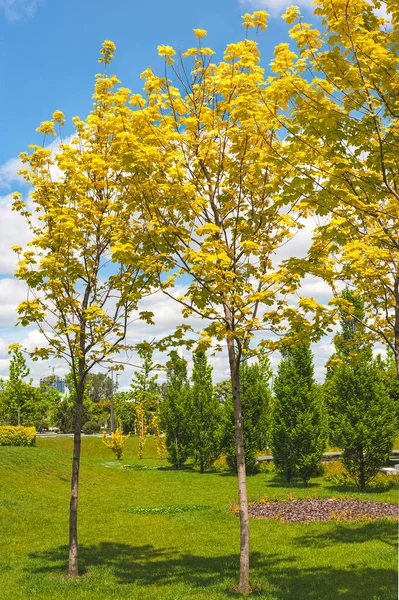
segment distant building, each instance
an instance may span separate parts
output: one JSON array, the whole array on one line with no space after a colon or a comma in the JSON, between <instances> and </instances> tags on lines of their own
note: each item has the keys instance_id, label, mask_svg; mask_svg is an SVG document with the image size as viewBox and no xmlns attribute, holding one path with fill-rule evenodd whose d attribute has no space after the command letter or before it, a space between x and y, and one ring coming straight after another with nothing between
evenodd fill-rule
<instances>
[{"instance_id":1,"label":"distant building","mask_svg":"<svg viewBox=\"0 0 399 600\"><path fill-rule=\"evenodd\" d=\"M50 375L52 376L47 376L40 379L40 384L48 385L63 394L65 393L65 384L66 386L65 379L64 379L55 375Z\"/></svg>"}]
</instances>

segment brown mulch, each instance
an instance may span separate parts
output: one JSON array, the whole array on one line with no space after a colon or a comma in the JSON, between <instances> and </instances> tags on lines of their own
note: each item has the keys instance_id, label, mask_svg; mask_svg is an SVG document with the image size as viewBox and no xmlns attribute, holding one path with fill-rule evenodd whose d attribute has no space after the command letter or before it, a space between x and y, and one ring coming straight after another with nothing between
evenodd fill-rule
<instances>
[{"instance_id":1,"label":"brown mulch","mask_svg":"<svg viewBox=\"0 0 399 600\"><path fill-rule=\"evenodd\" d=\"M290 522L333 521L363 521L385 519L399 519L399 508L397 504L351 499L303 499L301 500L279 501L257 502L249 505L249 516L255 518L272 519Z\"/></svg>"}]
</instances>

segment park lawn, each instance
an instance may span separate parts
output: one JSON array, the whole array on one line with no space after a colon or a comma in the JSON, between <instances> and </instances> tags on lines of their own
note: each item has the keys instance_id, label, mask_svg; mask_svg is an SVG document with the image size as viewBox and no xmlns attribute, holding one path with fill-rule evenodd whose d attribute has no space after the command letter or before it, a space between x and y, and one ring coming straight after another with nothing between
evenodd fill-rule
<instances>
[{"instance_id":1,"label":"park lawn","mask_svg":"<svg viewBox=\"0 0 399 600\"><path fill-rule=\"evenodd\" d=\"M69 485L72 438L41 438L35 448L0 447L0 599L5 600L39 599L98 600L109 599L166 600L214 600L237 597L233 591L238 579L239 521L228 510L229 504L237 497L235 476L213 472L201 474L190 468L180 471L170 470L165 460L158 460L151 440L146 444L144 460L137 459L137 439L129 438L122 464L116 462L112 453L102 445L101 439L85 437L83 441L79 510L80 565L84 576L77 579L66 578L68 531ZM252 597L268 600L397 600L397 523L390 521L351 523L323 523L293 524L262 520L251 520L251 581L258 591ZM391 502L398 502L397 490L361 494L333 486L321 478L314 480L308 489L287 485L274 473L262 473L248 478L248 494L254 499L267 495L282 498L293 492L297 498L306 496L331 497L351 493L354 497Z\"/></svg>"}]
</instances>

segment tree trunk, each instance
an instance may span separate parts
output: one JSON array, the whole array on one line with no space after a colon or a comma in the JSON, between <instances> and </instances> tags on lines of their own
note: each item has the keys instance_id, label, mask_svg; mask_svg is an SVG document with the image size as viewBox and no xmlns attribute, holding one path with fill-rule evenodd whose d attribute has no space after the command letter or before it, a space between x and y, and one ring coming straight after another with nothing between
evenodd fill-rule
<instances>
[{"instance_id":1,"label":"tree trunk","mask_svg":"<svg viewBox=\"0 0 399 600\"><path fill-rule=\"evenodd\" d=\"M395 279L394 287L395 307L394 333L394 349L396 372L399 379L399 279Z\"/></svg>"},{"instance_id":2,"label":"tree trunk","mask_svg":"<svg viewBox=\"0 0 399 600\"><path fill-rule=\"evenodd\" d=\"M365 491L366 484L365 469L365 461L364 456L363 449L361 449L359 459L360 457L359 476L359 487L361 491Z\"/></svg>"},{"instance_id":3,"label":"tree trunk","mask_svg":"<svg viewBox=\"0 0 399 600\"><path fill-rule=\"evenodd\" d=\"M249 536L248 507L246 483L246 475L242 413L240 396L239 371L239 362L237 358L233 339L227 337L227 341L232 389L234 406L235 424L235 437L237 462L238 484L239 513L240 521L240 574L238 592L246 592L250 591L249 573Z\"/></svg>"},{"instance_id":4,"label":"tree trunk","mask_svg":"<svg viewBox=\"0 0 399 600\"><path fill-rule=\"evenodd\" d=\"M114 403L113 399L111 399L110 406L110 426L111 432L115 433L115 428L114 409Z\"/></svg>"},{"instance_id":5,"label":"tree trunk","mask_svg":"<svg viewBox=\"0 0 399 600\"><path fill-rule=\"evenodd\" d=\"M20 406L18 406L17 411L17 425L19 426L21 425L20 416Z\"/></svg>"},{"instance_id":6,"label":"tree trunk","mask_svg":"<svg viewBox=\"0 0 399 600\"><path fill-rule=\"evenodd\" d=\"M83 410L83 405L84 385L80 384L77 394L76 409L76 417L74 435L74 441L71 485L70 508L69 531L69 553L68 576L79 576L78 565L78 540L77 533L78 489L80 462L81 440L81 434Z\"/></svg>"}]
</instances>

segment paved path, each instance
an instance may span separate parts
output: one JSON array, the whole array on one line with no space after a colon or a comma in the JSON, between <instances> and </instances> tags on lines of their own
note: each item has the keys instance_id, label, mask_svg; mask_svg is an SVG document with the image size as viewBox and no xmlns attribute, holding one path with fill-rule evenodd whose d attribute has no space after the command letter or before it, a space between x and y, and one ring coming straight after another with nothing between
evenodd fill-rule
<instances>
[{"instance_id":1,"label":"paved path","mask_svg":"<svg viewBox=\"0 0 399 600\"><path fill-rule=\"evenodd\" d=\"M342 452L338 451L334 451L332 452L327 452L323 453L323 456L325 460L330 460L334 458L339 458L342 454ZM257 462L266 461L272 461L274 456L270 455L266 455L264 456L258 456L257 460L259 461ZM392 455L399 455L399 450L392 450Z\"/></svg>"}]
</instances>

